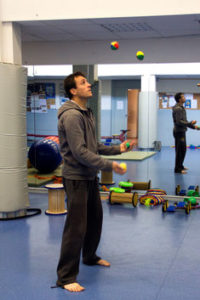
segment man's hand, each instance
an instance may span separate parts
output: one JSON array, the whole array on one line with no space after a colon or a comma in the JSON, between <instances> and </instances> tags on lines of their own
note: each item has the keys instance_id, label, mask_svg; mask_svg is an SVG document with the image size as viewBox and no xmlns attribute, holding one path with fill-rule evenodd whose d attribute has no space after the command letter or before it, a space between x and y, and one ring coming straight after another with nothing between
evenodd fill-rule
<instances>
[{"instance_id":1,"label":"man's hand","mask_svg":"<svg viewBox=\"0 0 200 300\"><path fill-rule=\"evenodd\" d=\"M120 144L120 149L121 153L131 151L133 149L134 145L134 140L129 141L131 140L128 140L124 141L124 142Z\"/></svg>"},{"instance_id":2,"label":"man's hand","mask_svg":"<svg viewBox=\"0 0 200 300\"><path fill-rule=\"evenodd\" d=\"M124 168L120 166L121 165L116 162L114 160L112 163L112 168L115 173L120 174L122 175L126 173L126 169L124 169Z\"/></svg>"},{"instance_id":3,"label":"man's hand","mask_svg":"<svg viewBox=\"0 0 200 300\"><path fill-rule=\"evenodd\" d=\"M196 120L192 120L191 123L193 125L197 123L197 121Z\"/></svg>"},{"instance_id":4,"label":"man's hand","mask_svg":"<svg viewBox=\"0 0 200 300\"><path fill-rule=\"evenodd\" d=\"M195 129L198 130L200 130L200 126L195 125Z\"/></svg>"}]
</instances>

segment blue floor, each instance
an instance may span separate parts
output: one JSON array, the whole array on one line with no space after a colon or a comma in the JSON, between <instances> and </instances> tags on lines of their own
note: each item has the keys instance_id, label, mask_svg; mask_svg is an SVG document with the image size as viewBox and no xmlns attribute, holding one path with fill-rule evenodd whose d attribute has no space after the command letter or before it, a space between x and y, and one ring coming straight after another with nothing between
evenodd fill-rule
<instances>
[{"instance_id":1,"label":"blue floor","mask_svg":"<svg viewBox=\"0 0 200 300\"><path fill-rule=\"evenodd\" d=\"M0 221L0 300L8 300L79 299L105 300L116 299L127 300L131 299L142 300L190 300L200 299L200 236L198 232L200 225L200 210L192 210L188 216L183 210L170 214L163 214L160 206L151 209L140 205L134 209L131 205L115 205L111 206L103 200L104 220L102 237L98 254L111 262L111 268L106 268L95 266L86 266L81 263L78 280L86 289L83 293L73 294L59 288L49 288L56 283L56 269L60 246L62 231L66 216L48 216L44 213L48 206L48 194L41 194L31 193L30 198L31 207L42 208L42 214L34 217L12 221ZM154 156L141 162L127 162L128 168L127 174L121 177L113 176L116 183L120 180L145 181L151 179L152 187L165 189L168 194L174 194L175 186L179 183L183 189L191 185L200 185L200 150L188 150L185 165L189 168L188 175L173 174L174 162L174 148L164 148Z\"/></svg>"}]
</instances>

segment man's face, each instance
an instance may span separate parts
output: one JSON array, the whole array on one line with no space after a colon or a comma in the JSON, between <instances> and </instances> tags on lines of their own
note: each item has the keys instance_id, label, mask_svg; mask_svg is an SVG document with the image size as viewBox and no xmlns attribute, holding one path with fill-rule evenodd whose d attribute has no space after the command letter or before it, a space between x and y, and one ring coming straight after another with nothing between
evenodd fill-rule
<instances>
[{"instance_id":1,"label":"man's face","mask_svg":"<svg viewBox=\"0 0 200 300\"><path fill-rule=\"evenodd\" d=\"M75 89L72 89L73 95L80 98L84 98L86 99L92 97L91 85L87 80L86 78L82 76L77 76L79 77L75 77L76 87Z\"/></svg>"},{"instance_id":2,"label":"man's face","mask_svg":"<svg viewBox=\"0 0 200 300\"><path fill-rule=\"evenodd\" d=\"M186 100L184 94L182 94L180 99L179 102L179 103L184 104Z\"/></svg>"}]
</instances>

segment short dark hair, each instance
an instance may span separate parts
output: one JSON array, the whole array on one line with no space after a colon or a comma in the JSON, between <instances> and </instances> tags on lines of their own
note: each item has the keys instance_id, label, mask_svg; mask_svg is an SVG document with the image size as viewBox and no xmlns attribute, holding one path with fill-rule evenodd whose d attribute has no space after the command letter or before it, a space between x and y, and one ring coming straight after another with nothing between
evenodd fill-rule
<instances>
[{"instance_id":1,"label":"short dark hair","mask_svg":"<svg viewBox=\"0 0 200 300\"><path fill-rule=\"evenodd\" d=\"M72 88L76 88L76 84L75 79L77 77L82 76L86 78L86 76L81 72L78 71L76 72L72 74L71 74L64 79L64 88L66 95L69 99L72 99L73 96L70 91Z\"/></svg>"},{"instance_id":2,"label":"short dark hair","mask_svg":"<svg viewBox=\"0 0 200 300\"><path fill-rule=\"evenodd\" d=\"M179 103L179 99L180 100L182 95L184 94L180 92L178 93L176 93L175 96L176 97L174 97L176 102Z\"/></svg>"}]
</instances>

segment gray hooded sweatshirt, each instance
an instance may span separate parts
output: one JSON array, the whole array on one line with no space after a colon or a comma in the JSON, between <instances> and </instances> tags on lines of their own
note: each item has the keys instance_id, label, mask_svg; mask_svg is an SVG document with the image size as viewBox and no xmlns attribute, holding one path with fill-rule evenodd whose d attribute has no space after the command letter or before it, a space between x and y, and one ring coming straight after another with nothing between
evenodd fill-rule
<instances>
[{"instance_id":1,"label":"gray hooded sweatshirt","mask_svg":"<svg viewBox=\"0 0 200 300\"><path fill-rule=\"evenodd\" d=\"M99 170L108 171L112 171L112 161L103 158L99 155L109 155L120 154L120 146L106 146L97 142L95 131L95 124L93 114L89 108L85 109L81 108L73 101L66 101L58 111L58 130L61 154L64 162L63 167L63 177L74 180L93 180L97 174Z\"/></svg>"}]
</instances>

